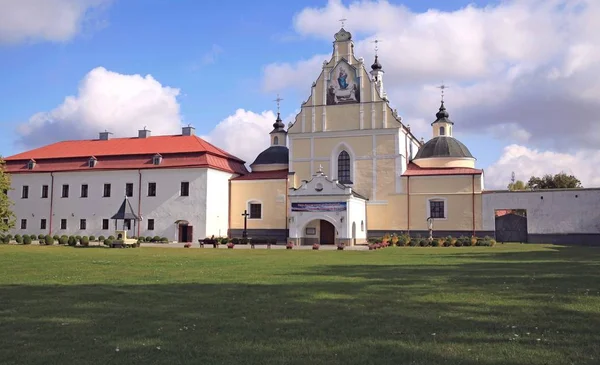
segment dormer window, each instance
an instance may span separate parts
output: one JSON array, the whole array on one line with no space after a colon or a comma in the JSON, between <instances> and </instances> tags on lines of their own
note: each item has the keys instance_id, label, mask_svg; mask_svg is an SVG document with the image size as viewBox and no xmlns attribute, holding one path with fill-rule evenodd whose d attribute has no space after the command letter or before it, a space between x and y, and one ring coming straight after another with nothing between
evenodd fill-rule
<instances>
[{"instance_id":1,"label":"dormer window","mask_svg":"<svg viewBox=\"0 0 600 365\"><path fill-rule=\"evenodd\" d=\"M162 156L159 154L157 154L153 156L153 164L156 165L160 165L162 161Z\"/></svg>"},{"instance_id":2,"label":"dormer window","mask_svg":"<svg viewBox=\"0 0 600 365\"><path fill-rule=\"evenodd\" d=\"M36 165L36 161L32 159L30 160L29 160L27 164L27 168L30 170L34 169L35 165Z\"/></svg>"},{"instance_id":3,"label":"dormer window","mask_svg":"<svg viewBox=\"0 0 600 365\"><path fill-rule=\"evenodd\" d=\"M94 168L96 166L97 160L96 158L92 156L92 157L89 158L88 163L88 167L90 168Z\"/></svg>"}]
</instances>

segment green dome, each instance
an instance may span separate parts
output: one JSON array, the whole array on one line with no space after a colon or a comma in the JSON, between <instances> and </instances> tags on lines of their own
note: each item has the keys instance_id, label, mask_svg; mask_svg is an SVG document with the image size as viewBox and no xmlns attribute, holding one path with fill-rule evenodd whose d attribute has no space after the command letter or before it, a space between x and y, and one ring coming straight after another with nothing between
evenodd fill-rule
<instances>
[{"instance_id":1,"label":"green dome","mask_svg":"<svg viewBox=\"0 0 600 365\"><path fill-rule=\"evenodd\" d=\"M474 158L466 146L455 138L448 136L439 136L433 138L423 145L416 154L415 159L428 158L441 158L445 157L464 158Z\"/></svg>"}]
</instances>

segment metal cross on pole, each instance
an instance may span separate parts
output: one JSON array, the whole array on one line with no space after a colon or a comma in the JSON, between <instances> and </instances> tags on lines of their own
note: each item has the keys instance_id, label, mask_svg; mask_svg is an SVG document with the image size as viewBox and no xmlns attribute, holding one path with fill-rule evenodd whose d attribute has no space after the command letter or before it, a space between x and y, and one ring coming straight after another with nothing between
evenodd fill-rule
<instances>
[{"instance_id":1,"label":"metal cross on pole","mask_svg":"<svg viewBox=\"0 0 600 365\"><path fill-rule=\"evenodd\" d=\"M339 20L341 23L341 27L343 28L345 24L345 20L346 21L348 20L345 18L340 19Z\"/></svg>"},{"instance_id":2,"label":"metal cross on pole","mask_svg":"<svg viewBox=\"0 0 600 365\"><path fill-rule=\"evenodd\" d=\"M450 87L448 86L443 83L441 83L443 84L437 87L437 88L441 89L441 99L443 103L444 100L444 90Z\"/></svg>"},{"instance_id":3,"label":"metal cross on pole","mask_svg":"<svg viewBox=\"0 0 600 365\"><path fill-rule=\"evenodd\" d=\"M285 99L280 98L279 94L277 94L277 98L274 100L277 104L277 112L279 115L280 111L280 102L284 100Z\"/></svg>"},{"instance_id":4,"label":"metal cross on pole","mask_svg":"<svg viewBox=\"0 0 600 365\"><path fill-rule=\"evenodd\" d=\"M378 44L382 42L382 40L376 39L371 43L375 43L375 54L377 57L378 53Z\"/></svg>"},{"instance_id":5,"label":"metal cross on pole","mask_svg":"<svg viewBox=\"0 0 600 365\"><path fill-rule=\"evenodd\" d=\"M242 235L243 238L247 238L247 218L249 215L247 211L248 210L244 210L244 213L242 215L244 218L244 227Z\"/></svg>"}]
</instances>

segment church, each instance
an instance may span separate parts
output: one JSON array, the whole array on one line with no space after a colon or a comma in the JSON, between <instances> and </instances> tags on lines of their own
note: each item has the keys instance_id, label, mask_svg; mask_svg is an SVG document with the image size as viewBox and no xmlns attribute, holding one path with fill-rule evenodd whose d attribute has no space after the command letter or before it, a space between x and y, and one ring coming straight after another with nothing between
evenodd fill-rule
<instances>
[{"instance_id":1,"label":"church","mask_svg":"<svg viewBox=\"0 0 600 365\"><path fill-rule=\"evenodd\" d=\"M364 243L368 237L380 237L387 233L405 233L427 237L430 225L435 227L436 235L468 236L482 234L482 209L483 171L475 167L475 159L465 145L453 137L454 125L442 101L432 123L432 138L426 142L418 140L390 106L384 88L384 69L377 56L370 68L362 58L355 57L352 35L343 28L334 35L332 58L323 63L321 72L310 88L310 94L293 121L286 130L279 114L270 133L271 146L258 155L250 165L252 172L232 179L230 183L230 200L229 235L240 236L245 232L251 237L271 237L302 245L317 243L351 245Z\"/></svg>"},{"instance_id":2,"label":"church","mask_svg":"<svg viewBox=\"0 0 600 365\"><path fill-rule=\"evenodd\" d=\"M140 130L137 137L111 138L108 132L102 132L98 139L59 142L6 158L6 170L12 177L12 188L9 192L18 221L11 234L110 235L113 228L111 218L126 199L140 222L123 222L128 236L158 236L181 242L194 242L207 236L267 238L302 245L317 243L353 245L365 243L368 237L380 237L387 233L404 233L426 237L431 226L437 235L459 236L484 235L482 213L483 171L475 167L475 159L464 144L453 137L454 125L444 104L432 107L431 139L426 142L415 137L389 104L384 87L384 68L376 55L371 66L355 56L352 35L342 28L334 36L332 57L322 64L321 72L307 91L308 97L293 121L286 127L278 113L270 135L270 145L246 167L246 162L196 136L192 126L183 127L180 135L154 136L146 129Z\"/></svg>"}]
</instances>

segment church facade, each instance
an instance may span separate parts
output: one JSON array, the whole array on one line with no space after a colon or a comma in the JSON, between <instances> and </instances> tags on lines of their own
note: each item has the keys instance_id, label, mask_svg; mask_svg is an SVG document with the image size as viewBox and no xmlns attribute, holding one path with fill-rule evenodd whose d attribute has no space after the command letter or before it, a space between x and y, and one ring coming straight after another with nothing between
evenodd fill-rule
<instances>
[{"instance_id":1,"label":"church facade","mask_svg":"<svg viewBox=\"0 0 600 365\"><path fill-rule=\"evenodd\" d=\"M430 226L439 234L458 236L483 234L481 213L483 184L483 171L475 168L475 160L466 146L452 136L454 124L450 119L443 102L432 124L432 139L425 143L417 139L389 104L383 82L384 70L377 57L369 70L364 60L355 56L351 33L342 29L335 34L331 59L323 63L321 72L311 86L309 95L295 119L286 129L279 116L271 133L271 146L260 154L251 165L252 172L231 180L230 219L230 236L241 236L244 230L252 237L274 237L299 244L326 243L361 244L370 236L381 236L386 233L401 232L426 236Z\"/></svg>"}]
</instances>

